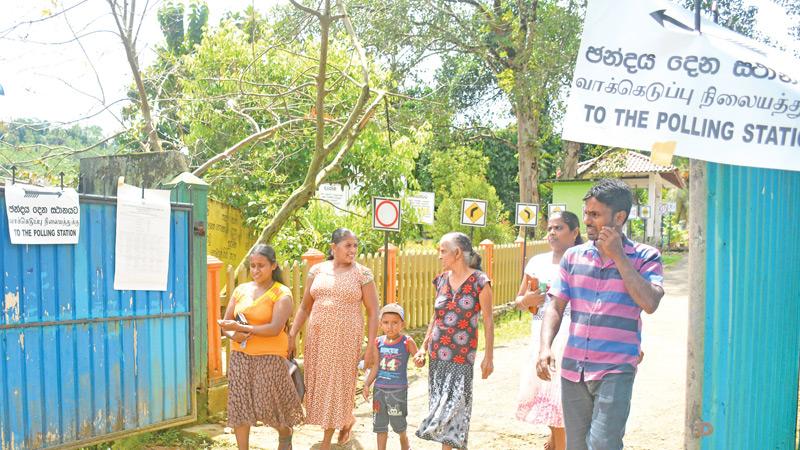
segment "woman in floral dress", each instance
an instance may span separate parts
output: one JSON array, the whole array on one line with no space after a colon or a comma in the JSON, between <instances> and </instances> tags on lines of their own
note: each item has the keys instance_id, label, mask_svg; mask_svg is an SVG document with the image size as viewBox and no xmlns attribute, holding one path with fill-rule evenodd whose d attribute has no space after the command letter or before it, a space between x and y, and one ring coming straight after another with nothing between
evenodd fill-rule
<instances>
[{"instance_id":1,"label":"woman in floral dress","mask_svg":"<svg viewBox=\"0 0 800 450\"><path fill-rule=\"evenodd\" d=\"M470 240L465 234L453 232L443 236L439 244L439 258L444 272L432 281L436 289L435 311L422 346L415 359L424 359L426 352L430 358L429 377L429 413L422 421L416 433L419 438L442 443L442 450L466 449L472 408L473 367L477 354L479 321L483 318L485 338L485 351L481 366L482 378L486 379L493 372L493 330L491 281L480 269L481 258L474 250Z\"/></svg>"},{"instance_id":2,"label":"woman in floral dress","mask_svg":"<svg viewBox=\"0 0 800 450\"><path fill-rule=\"evenodd\" d=\"M308 318L304 351L306 424L320 425L325 430L320 450L329 450L335 429L339 430L338 443L343 444L350 440L355 419L354 412L358 366L364 335L363 305L368 317L368 342L375 342L378 324L377 315L377 293L372 274L369 269L355 262L358 244L355 234L348 229L340 228L333 232L328 260L310 268L302 303L297 313L289 335L290 352L294 350L296 337ZM374 345L368 345L364 357L366 365L371 366L377 357Z\"/></svg>"}]
</instances>

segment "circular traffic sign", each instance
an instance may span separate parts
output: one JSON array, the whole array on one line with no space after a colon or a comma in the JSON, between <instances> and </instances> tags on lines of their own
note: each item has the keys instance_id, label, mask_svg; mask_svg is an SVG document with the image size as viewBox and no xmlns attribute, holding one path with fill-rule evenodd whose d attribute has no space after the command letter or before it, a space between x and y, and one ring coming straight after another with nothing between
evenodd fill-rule
<instances>
[{"instance_id":1,"label":"circular traffic sign","mask_svg":"<svg viewBox=\"0 0 800 450\"><path fill-rule=\"evenodd\" d=\"M375 218L377 222L381 227L392 228L396 228L400 213L396 204L390 200L381 200L376 204L375 211Z\"/></svg>"}]
</instances>

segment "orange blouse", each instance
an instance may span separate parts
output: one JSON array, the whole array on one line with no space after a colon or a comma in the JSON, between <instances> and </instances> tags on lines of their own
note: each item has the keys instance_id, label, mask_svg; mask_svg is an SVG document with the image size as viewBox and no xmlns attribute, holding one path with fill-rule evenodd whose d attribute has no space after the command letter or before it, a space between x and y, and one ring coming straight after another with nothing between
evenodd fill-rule
<instances>
[{"instance_id":1,"label":"orange blouse","mask_svg":"<svg viewBox=\"0 0 800 450\"><path fill-rule=\"evenodd\" d=\"M271 288L257 299L253 299L252 292L254 284L250 283L238 286L232 294L232 298L235 302L235 315L243 314L249 324L255 326L267 324L271 322L275 303L284 296L292 296L290 289L281 283L274 282ZM274 355L288 357L288 335L285 326L277 336L260 336L253 334L247 341L243 349L241 343L231 342L231 351L239 351L251 355Z\"/></svg>"}]
</instances>

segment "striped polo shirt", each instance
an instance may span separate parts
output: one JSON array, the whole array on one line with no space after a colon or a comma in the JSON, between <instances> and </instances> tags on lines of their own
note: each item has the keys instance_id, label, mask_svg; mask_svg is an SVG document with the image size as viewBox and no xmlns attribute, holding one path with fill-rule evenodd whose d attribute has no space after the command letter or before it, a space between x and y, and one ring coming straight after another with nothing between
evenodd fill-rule
<instances>
[{"instance_id":1,"label":"striped polo shirt","mask_svg":"<svg viewBox=\"0 0 800 450\"><path fill-rule=\"evenodd\" d=\"M560 262L560 276L554 280L548 294L568 301L571 308L571 321L568 340L563 355L561 366L562 377L570 381L579 382L582 374L585 381L601 380L607 373L624 373L635 372L640 351L641 335L641 309L628 293L615 263L608 257L604 262L592 240L584 244L568 249ZM656 286L662 286L663 268L659 251L653 247L631 241L623 236L623 249L633 266L647 281Z\"/></svg>"}]
</instances>

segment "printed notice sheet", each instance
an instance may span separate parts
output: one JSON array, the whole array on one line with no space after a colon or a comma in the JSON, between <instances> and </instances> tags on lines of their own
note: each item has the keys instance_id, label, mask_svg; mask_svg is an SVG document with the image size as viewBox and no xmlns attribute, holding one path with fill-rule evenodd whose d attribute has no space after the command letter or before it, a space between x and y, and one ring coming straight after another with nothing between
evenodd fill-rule
<instances>
[{"instance_id":1,"label":"printed notice sheet","mask_svg":"<svg viewBox=\"0 0 800 450\"><path fill-rule=\"evenodd\" d=\"M167 287L170 245L170 191L145 189L143 195L143 189L122 183L118 188L117 199L116 248L115 265L114 290L140 290L165 291Z\"/></svg>"}]
</instances>

